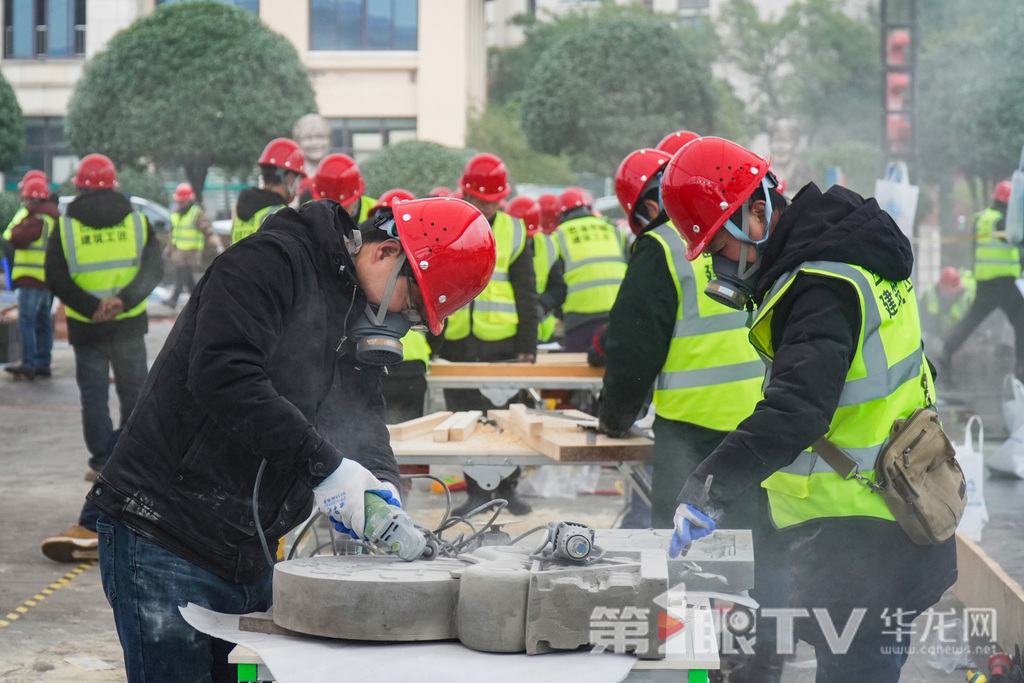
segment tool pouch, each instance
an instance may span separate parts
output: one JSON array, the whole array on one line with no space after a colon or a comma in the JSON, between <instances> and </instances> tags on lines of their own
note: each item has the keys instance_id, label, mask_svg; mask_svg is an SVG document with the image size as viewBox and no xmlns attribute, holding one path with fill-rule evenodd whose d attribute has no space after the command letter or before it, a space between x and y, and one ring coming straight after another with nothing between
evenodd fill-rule
<instances>
[{"instance_id":1,"label":"tool pouch","mask_svg":"<svg viewBox=\"0 0 1024 683\"><path fill-rule=\"evenodd\" d=\"M937 414L931 408L917 408L910 417L896 420L889 439L880 451L875 463L875 472L877 483L858 473L856 463L841 449L823 436L814 443L813 448L829 465L845 478L854 478L883 497L894 517L913 542L922 545L940 544L951 537L955 532L967 504L965 476L955 458L955 450L942 428Z\"/></svg>"}]
</instances>

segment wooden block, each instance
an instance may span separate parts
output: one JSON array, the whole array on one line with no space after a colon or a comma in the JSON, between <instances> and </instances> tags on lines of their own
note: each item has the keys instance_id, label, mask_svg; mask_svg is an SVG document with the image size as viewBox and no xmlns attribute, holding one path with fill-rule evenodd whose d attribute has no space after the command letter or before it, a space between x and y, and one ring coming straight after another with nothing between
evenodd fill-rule
<instances>
[{"instance_id":1,"label":"wooden block","mask_svg":"<svg viewBox=\"0 0 1024 683\"><path fill-rule=\"evenodd\" d=\"M627 439L614 439L598 433L593 444L588 443L588 433L569 420L539 416L543 422L543 432L537 436L531 436L525 429L517 428L515 417L510 410L492 410L487 413L503 430L512 430L525 444L551 459L563 462L601 462L644 461L650 459L654 441L640 436ZM580 420L595 419L586 413L580 413Z\"/></svg>"},{"instance_id":2,"label":"wooden block","mask_svg":"<svg viewBox=\"0 0 1024 683\"><path fill-rule=\"evenodd\" d=\"M442 422L432 429L432 437L434 442L445 442L449 441L449 431L452 425L458 421L464 413L459 412L455 412Z\"/></svg>"},{"instance_id":3,"label":"wooden block","mask_svg":"<svg viewBox=\"0 0 1024 683\"><path fill-rule=\"evenodd\" d=\"M392 440L400 441L422 435L432 431L436 426L443 422L452 415L452 411L442 411L394 425L388 425L389 432Z\"/></svg>"},{"instance_id":4,"label":"wooden block","mask_svg":"<svg viewBox=\"0 0 1024 683\"><path fill-rule=\"evenodd\" d=\"M448 441L463 442L472 435L477 427L479 418L483 415L482 411L465 411L458 414L461 417L449 428Z\"/></svg>"},{"instance_id":5,"label":"wooden block","mask_svg":"<svg viewBox=\"0 0 1024 683\"><path fill-rule=\"evenodd\" d=\"M543 432L544 426L544 420L540 415L528 413L524 404L513 404L509 406L509 413L512 423L513 429L529 437L537 437Z\"/></svg>"},{"instance_id":6,"label":"wooden block","mask_svg":"<svg viewBox=\"0 0 1024 683\"><path fill-rule=\"evenodd\" d=\"M541 353L536 355L536 365L579 365L588 366L586 352L574 353L569 353L558 352L554 353Z\"/></svg>"},{"instance_id":7,"label":"wooden block","mask_svg":"<svg viewBox=\"0 0 1024 683\"><path fill-rule=\"evenodd\" d=\"M604 368L593 368L585 364L559 364L549 363L541 364L519 363L432 363L430 370L430 377L435 378L583 378L601 378L604 374Z\"/></svg>"},{"instance_id":8,"label":"wooden block","mask_svg":"<svg viewBox=\"0 0 1024 683\"><path fill-rule=\"evenodd\" d=\"M1005 647L1009 644L1024 642L1024 588L1015 580L975 542L961 532L956 533L958 578L951 590L966 608L993 610L992 629L998 628L998 643Z\"/></svg>"}]
</instances>

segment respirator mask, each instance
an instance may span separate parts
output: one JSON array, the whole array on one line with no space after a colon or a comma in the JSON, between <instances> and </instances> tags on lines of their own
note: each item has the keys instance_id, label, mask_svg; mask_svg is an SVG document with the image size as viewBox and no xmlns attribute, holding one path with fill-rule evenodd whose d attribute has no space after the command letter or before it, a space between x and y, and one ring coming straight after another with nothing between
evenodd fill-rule
<instances>
[{"instance_id":1,"label":"respirator mask","mask_svg":"<svg viewBox=\"0 0 1024 683\"><path fill-rule=\"evenodd\" d=\"M412 329L426 331L426 323L413 305L400 312L393 312L388 310L399 277L405 275L411 296L414 277L409 269L406 255L403 250L397 257L379 306L367 305L364 313L349 332L356 346L355 356L357 361L368 365L381 366L397 364L403 360L403 346L400 339ZM397 241L398 237L393 218L378 225Z\"/></svg>"},{"instance_id":2,"label":"respirator mask","mask_svg":"<svg viewBox=\"0 0 1024 683\"><path fill-rule=\"evenodd\" d=\"M765 195L765 235L760 239L755 241L750 237L749 206L746 200L741 207L742 229L730 219L722 226L742 244L738 262L721 255L712 255L712 265L714 276L705 289L705 294L716 301L737 310L743 310L747 308L756 288L764 245L769 235L772 215L772 205L769 190L775 184L769 185L770 173L761 182ZM756 258L751 262L749 258L750 248L756 251Z\"/></svg>"}]
</instances>

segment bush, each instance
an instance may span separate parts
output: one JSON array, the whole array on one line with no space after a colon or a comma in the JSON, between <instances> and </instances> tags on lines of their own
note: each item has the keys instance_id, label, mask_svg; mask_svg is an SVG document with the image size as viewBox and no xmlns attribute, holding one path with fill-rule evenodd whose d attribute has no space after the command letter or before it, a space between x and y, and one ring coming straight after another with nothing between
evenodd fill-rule
<instances>
[{"instance_id":1,"label":"bush","mask_svg":"<svg viewBox=\"0 0 1024 683\"><path fill-rule=\"evenodd\" d=\"M4 232L21 205L21 201L17 192L4 191L0 193L0 235Z\"/></svg>"},{"instance_id":2,"label":"bush","mask_svg":"<svg viewBox=\"0 0 1024 683\"><path fill-rule=\"evenodd\" d=\"M450 148L433 142L411 140L388 146L376 153L359 166L366 184L366 194L375 197L390 189L401 188L409 191L418 197L425 197L434 187L442 185L454 189L465 165L474 152Z\"/></svg>"}]
</instances>

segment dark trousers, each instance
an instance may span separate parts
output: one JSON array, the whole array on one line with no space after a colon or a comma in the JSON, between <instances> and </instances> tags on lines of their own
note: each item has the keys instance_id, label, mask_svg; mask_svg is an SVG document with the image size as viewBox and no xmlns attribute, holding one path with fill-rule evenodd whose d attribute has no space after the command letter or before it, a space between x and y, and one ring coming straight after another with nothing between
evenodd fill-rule
<instances>
[{"instance_id":1,"label":"dark trousers","mask_svg":"<svg viewBox=\"0 0 1024 683\"><path fill-rule=\"evenodd\" d=\"M138 398L147 375L146 347L142 336L130 336L74 345L76 376L81 398L83 430L86 446L90 453L89 467L97 472L101 470L110 456L109 447L114 430L109 407L110 368L113 368L116 389L120 405L120 427L124 426Z\"/></svg>"},{"instance_id":2,"label":"dark trousers","mask_svg":"<svg viewBox=\"0 0 1024 683\"><path fill-rule=\"evenodd\" d=\"M396 424L423 416L427 383L425 375L427 365L422 361L405 361L388 368L388 372L381 377L382 393L385 400L385 414L387 424Z\"/></svg>"},{"instance_id":3,"label":"dark trousers","mask_svg":"<svg viewBox=\"0 0 1024 683\"><path fill-rule=\"evenodd\" d=\"M98 522L100 571L105 595L114 612L115 623L123 651L127 678L132 683L155 683L165 681L192 681L204 683L238 681L235 666L227 664L227 656L234 645L193 629L182 617L178 608L190 603L221 613L240 614L268 610L272 602L272 572L251 583L235 584L189 562L138 535L130 528L103 515Z\"/></svg>"},{"instance_id":4,"label":"dark trousers","mask_svg":"<svg viewBox=\"0 0 1024 683\"><path fill-rule=\"evenodd\" d=\"M1014 330L1016 367L1015 372L1018 378L1024 379L1024 297L1017 288L1013 277L1001 277L990 280L978 281L975 300L966 314L949 333L943 344L943 355L947 362L951 361L952 357L965 341L996 308L1003 310Z\"/></svg>"},{"instance_id":5,"label":"dark trousers","mask_svg":"<svg viewBox=\"0 0 1024 683\"><path fill-rule=\"evenodd\" d=\"M51 314L52 294L46 289L20 287L17 293L19 318L18 322L21 335L23 366L34 370L50 368L54 334L53 320Z\"/></svg>"},{"instance_id":6,"label":"dark trousers","mask_svg":"<svg viewBox=\"0 0 1024 683\"><path fill-rule=\"evenodd\" d=\"M186 288L190 294L194 290L195 284L195 279L193 269L191 265L178 265L175 271L175 283L173 291L168 300L172 305L176 305L179 297Z\"/></svg>"}]
</instances>

